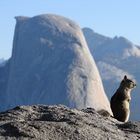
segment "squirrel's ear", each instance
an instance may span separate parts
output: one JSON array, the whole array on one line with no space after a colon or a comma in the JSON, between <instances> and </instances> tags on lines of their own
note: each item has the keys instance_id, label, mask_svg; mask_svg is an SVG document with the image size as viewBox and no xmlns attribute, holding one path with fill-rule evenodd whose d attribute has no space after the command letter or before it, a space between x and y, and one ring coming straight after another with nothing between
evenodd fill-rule
<instances>
[{"instance_id":1,"label":"squirrel's ear","mask_svg":"<svg viewBox=\"0 0 140 140\"><path fill-rule=\"evenodd\" d=\"M127 76L125 74L124 79L125 80L127 80Z\"/></svg>"}]
</instances>

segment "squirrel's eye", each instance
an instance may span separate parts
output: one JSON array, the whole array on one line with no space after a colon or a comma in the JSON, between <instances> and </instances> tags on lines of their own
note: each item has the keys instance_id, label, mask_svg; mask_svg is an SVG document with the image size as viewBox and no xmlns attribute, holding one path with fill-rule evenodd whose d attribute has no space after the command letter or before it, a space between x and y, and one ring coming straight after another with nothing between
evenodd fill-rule
<instances>
[{"instance_id":1,"label":"squirrel's eye","mask_svg":"<svg viewBox=\"0 0 140 140\"><path fill-rule=\"evenodd\" d=\"M127 82L132 83L134 82L130 80Z\"/></svg>"},{"instance_id":2,"label":"squirrel's eye","mask_svg":"<svg viewBox=\"0 0 140 140\"><path fill-rule=\"evenodd\" d=\"M132 84L135 82L131 81L129 82Z\"/></svg>"}]
</instances>

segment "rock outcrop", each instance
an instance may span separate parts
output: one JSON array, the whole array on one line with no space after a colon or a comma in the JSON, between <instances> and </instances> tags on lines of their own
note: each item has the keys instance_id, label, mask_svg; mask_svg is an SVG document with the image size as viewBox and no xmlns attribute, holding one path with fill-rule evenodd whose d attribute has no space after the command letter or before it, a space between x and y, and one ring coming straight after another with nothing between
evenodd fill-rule
<instances>
[{"instance_id":1,"label":"rock outcrop","mask_svg":"<svg viewBox=\"0 0 140 140\"><path fill-rule=\"evenodd\" d=\"M111 112L108 100L105 94L100 77L99 73L93 58L90 53L86 43L85 39L81 30L79 26L72 21L66 18L60 16L52 15L40 15L32 18L24 17L16 17L17 22L15 30L12 55L10 69L8 85L6 95L6 108L11 108L20 105L43 104L63 104L72 107L80 108L93 107L98 110L99 109L105 109Z\"/></svg>"},{"instance_id":2,"label":"rock outcrop","mask_svg":"<svg viewBox=\"0 0 140 140\"><path fill-rule=\"evenodd\" d=\"M49 106L39 105L35 105L33 106L25 106L17 107L13 109L6 112L0 113L0 139L3 140L8 140L6 139L15 140L23 140L27 139L42 140L94 140L136 140L140 139L140 123L138 122L132 122L122 123L110 117L99 115L94 109L90 108L85 109L81 110L71 109L65 106L60 105L58 106Z\"/></svg>"}]
</instances>

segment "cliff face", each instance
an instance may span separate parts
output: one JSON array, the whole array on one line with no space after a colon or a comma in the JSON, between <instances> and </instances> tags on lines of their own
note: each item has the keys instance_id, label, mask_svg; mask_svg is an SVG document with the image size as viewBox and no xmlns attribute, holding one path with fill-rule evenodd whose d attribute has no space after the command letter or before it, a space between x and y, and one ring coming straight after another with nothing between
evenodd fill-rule
<instances>
[{"instance_id":1,"label":"cliff face","mask_svg":"<svg viewBox=\"0 0 140 140\"><path fill-rule=\"evenodd\" d=\"M34 106L25 106L17 107L13 109L6 112L0 113L0 138L1 140L5 140L9 139L12 140L21 139L53 140L57 139L62 140L66 139L73 140L77 139L82 140L88 139L89 140L102 140L100 139L107 140L109 139L114 140L138 140L140 137L140 123L138 122L132 122L122 123L110 117L103 116L97 113L94 109L90 108L82 110L71 109L67 107L61 105L57 106L45 106L41 105L37 106L38 105Z\"/></svg>"},{"instance_id":2,"label":"cliff face","mask_svg":"<svg viewBox=\"0 0 140 140\"><path fill-rule=\"evenodd\" d=\"M90 53L86 43L85 39L81 30L79 26L72 21L63 17L54 15L40 15L32 18L24 17L16 17L17 22L15 30L14 40L13 45L13 49L11 61L9 79L8 84L8 88L6 94L6 108L10 108L19 105L44 104L62 104L66 105L70 107L83 108L88 107L93 107L98 110L99 109L105 109L110 112L109 102L105 94L99 74L95 63Z\"/></svg>"}]
</instances>

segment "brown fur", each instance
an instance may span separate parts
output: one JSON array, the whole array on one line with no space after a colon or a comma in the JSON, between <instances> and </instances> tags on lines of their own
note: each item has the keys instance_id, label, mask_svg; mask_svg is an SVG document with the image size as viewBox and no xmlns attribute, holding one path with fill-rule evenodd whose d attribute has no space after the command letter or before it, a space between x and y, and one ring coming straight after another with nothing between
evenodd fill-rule
<instances>
[{"instance_id":1,"label":"brown fur","mask_svg":"<svg viewBox=\"0 0 140 140\"><path fill-rule=\"evenodd\" d=\"M115 118L120 121L125 122L127 122L129 118L130 113L130 109L129 105L130 107L131 95L131 90L136 86L135 82L129 79L127 79L127 76L124 76L124 78L121 83L119 87L113 96L112 95L111 102L111 107L113 114L114 118Z\"/></svg>"}]
</instances>

